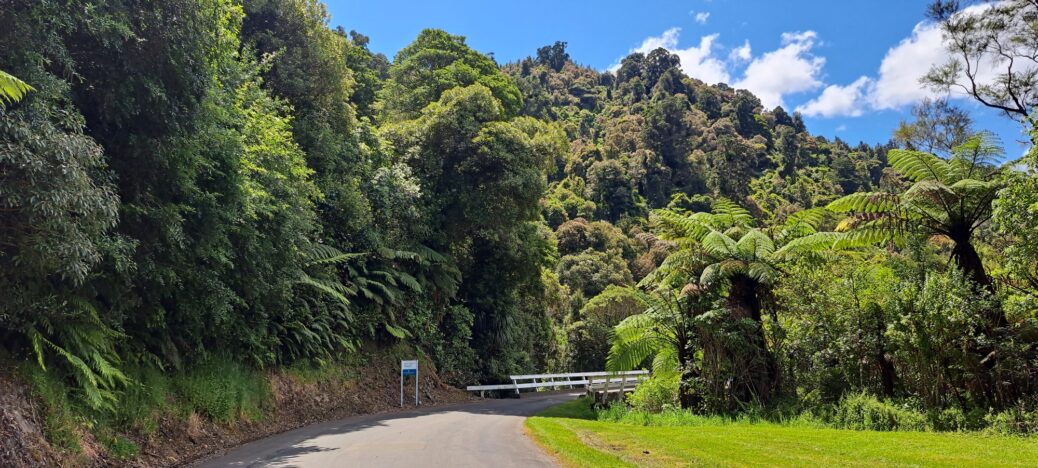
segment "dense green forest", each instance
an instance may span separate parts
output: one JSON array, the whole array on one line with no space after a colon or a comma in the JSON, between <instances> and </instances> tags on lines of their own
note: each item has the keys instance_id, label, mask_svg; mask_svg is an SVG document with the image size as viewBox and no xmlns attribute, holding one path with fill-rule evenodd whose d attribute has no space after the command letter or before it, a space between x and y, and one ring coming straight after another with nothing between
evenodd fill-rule
<instances>
[{"instance_id":1,"label":"dense green forest","mask_svg":"<svg viewBox=\"0 0 1038 468\"><path fill-rule=\"evenodd\" d=\"M1038 152L1015 160L991 134L973 126L968 113L941 99L921 103L883 145L854 144L811 134L799 114L764 107L751 92L689 78L668 50L630 54L614 74L580 65L558 41L517 62L502 64L466 45L465 38L428 28L392 58L371 52L361 33L330 28L325 8L315 0L108 0L73 9L63 0L2 0L0 9L0 244L0 339L6 354L61 385L83 412L112 412L148 371L183 372L222 358L256 369L333 361L364 348L406 342L432 357L441 376L454 385L496 381L511 373L653 368L655 377L631 399L646 409L675 404L703 413L731 413L755 408L796 411L858 403L871 411L915 411L938 429L975 429L997 424L1020 433L1038 429ZM998 69L1001 79L968 92L980 103L1002 111L1038 140L1033 111L1038 101L1033 51L1037 8L1031 1L1009 0L994 6L986 20L958 18L953 1L930 7L967 61L998 48L1032 66ZM930 72L928 85L949 90L975 77L953 64Z\"/></svg>"}]
</instances>

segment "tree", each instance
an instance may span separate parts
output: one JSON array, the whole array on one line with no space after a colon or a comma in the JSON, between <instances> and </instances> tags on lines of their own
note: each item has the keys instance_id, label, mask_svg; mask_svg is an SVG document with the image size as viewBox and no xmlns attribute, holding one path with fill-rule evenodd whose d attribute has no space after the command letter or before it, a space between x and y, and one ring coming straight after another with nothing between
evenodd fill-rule
<instances>
[{"instance_id":1,"label":"tree","mask_svg":"<svg viewBox=\"0 0 1038 468\"><path fill-rule=\"evenodd\" d=\"M535 335L522 331L521 326L541 327L533 322L546 318L526 308L540 293L541 268L548 257L547 239L540 234L534 223L539 217L539 199L545 188L545 164L554 157L555 146L542 144L544 134L552 132L551 126L527 117L507 120L504 108L491 89L479 83L445 90L438 100L424 108L417 119L393 122L383 128L383 135L411 167L423 193L420 240L437 251L448 253L457 263L462 274L458 297L473 314L472 347L482 351L479 373L486 378L518 371L517 366L534 365L524 360L532 356ZM412 50L416 55L425 55L426 51Z\"/></svg>"},{"instance_id":2,"label":"tree","mask_svg":"<svg viewBox=\"0 0 1038 468\"><path fill-rule=\"evenodd\" d=\"M780 375L776 359L768 347L763 328L763 303L775 282L782 274L781 263L795 257L809 255L818 245L796 241L814 234L825 213L818 209L801 211L789 216L785 223L766 230L752 227L753 219L747 210L728 200L715 201L713 212L700 212L689 215L659 209L653 213L662 238L674 241L681 249L668 257L653 276L675 286L683 282L702 288L725 286L725 306L735 335L722 346L721 354L731 363L732 381L730 393L741 402L753 401L768 402L778 388Z\"/></svg>"},{"instance_id":3,"label":"tree","mask_svg":"<svg viewBox=\"0 0 1038 468\"><path fill-rule=\"evenodd\" d=\"M915 119L912 123L901 121L895 133L893 139L905 149L937 154L945 156L950 155L954 148L964 143L969 137L975 133L972 129L972 120L966 112L952 105L945 99L932 100L927 98L913 108L912 112Z\"/></svg>"},{"instance_id":4,"label":"tree","mask_svg":"<svg viewBox=\"0 0 1038 468\"><path fill-rule=\"evenodd\" d=\"M1018 306L1026 315L1038 302L1038 178L1034 175L1038 167L1038 146L1032 146L1024 159L1025 169L1007 171L1006 187L1000 191L994 203L993 219L997 232L1005 236L1006 240L1001 246L1005 256L1007 268L1011 274L1006 279L1010 289L1010 294L1018 297ZM1038 128L1031 129L1032 135L1038 135Z\"/></svg>"},{"instance_id":5,"label":"tree","mask_svg":"<svg viewBox=\"0 0 1038 468\"><path fill-rule=\"evenodd\" d=\"M562 41L557 41L552 45L546 46L538 48L536 54L536 63L549 67L557 72L561 70L570 59L570 57L566 50L567 43Z\"/></svg>"},{"instance_id":6,"label":"tree","mask_svg":"<svg viewBox=\"0 0 1038 468\"><path fill-rule=\"evenodd\" d=\"M615 326L606 366L607 370L618 371L634 369L651 359L653 373L658 377L680 373L679 401L682 408L697 408L703 403L703 395L697 392L698 381L702 376L702 365L695 356L703 347L703 329L712 318L709 314L714 297L709 291L695 287L688 287L679 292L666 288L657 289L649 293L640 292L637 297L644 308L642 312L628 317Z\"/></svg>"},{"instance_id":7,"label":"tree","mask_svg":"<svg viewBox=\"0 0 1038 468\"><path fill-rule=\"evenodd\" d=\"M588 189L591 201L593 201L598 209L598 215L602 218L615 222L625 215L634 213L637 208L636 194L622 165L617 160L597 161L588 169Z\"/></svg>"},{"instance_id":8,"label":"tree","mask_svg":"<svg viewBox=\"0 0 1038 468\"><path fill-rule=\"evenodd\" d=\"M373 178L374 166L379 162L378 145L371 130L357 119L357 110L351 99L359 97L363 106L371 106L363 99L373 99L373 70L366 68L372 55L343 36L327 29L328 14L324 5L315 0L251 0L244 3L245 15L241 30L242 40L255 55L255 60L266 60L270 65L263 70L264 85L275 97L286 100L293 110L292 137L304 152L308 166L314 171L313 178L323 194L317 205L325 237L339 247L350 251L377 248L376 232L368 228L372 215L369 202L361 191L361 182ZM367 93L372 96L357 96L356 92ZM356 74L349 65L358 68Z\"/></svg>"},{"instance_id":9,"label":"tree","mask_svg":"<svg viewBox=\"0 0 1038 468\"><path fill-rule=\"evenodd\" d=\"M478 84L487 88L498 102L505 116L515 116L522 107L522 97L517 87L510 78L502 73L492 59L469 48L462 36L451 35L441 30L426 29L410 44L398 52L389 73L389 79L380 93L384 103L385 118L391 120L403 120L415 118L426 105L437 101L446 90Z\"/></svg>"},{"instance_id":10,"label":"tree","mask_svg":"<svg viewBox=\"0 0 1038 468\"><path fill-rule=\"evenodd\" d=\"M1031 0L988 1L960 10L958 1L937 0L930 6L930 16L939 22L946 39L946 46L953 56L948 62L936 66L925 76L924 81L939 90L960 89L984 105L1001 111L1011 118L1035 124L1033 113L1038 105L1038 53L1038 36L1034 32L1038 4Z\"/></svg>"},{"instance_id":11,"label":"tree","mask_svg":"<svg viewBox=\"0 0 1038 468\"><path fill-rule=\"evenodd\" d=\"M581 308L567 328L568 336L568 359L574 371L592 371L605 369L607 357L610 347L610 337L614 327L627 317L644 311L645 305L638 291L628 287L610 285Z\"/></svg>"},{"instance_id":12,"label":"tree","mask_svg":"<svg viewBox=\"0 0 1038 468\"><path fill-rule=\"evenodd\" d=\"M950 256L959 268L975 283L993 293L993 285L974 244L975 233L992 217L992 203L1003 184L1001 177L1002 170L994 164L1003 152L991 134L981 133L971 137L963 144L953 149L952 158L944 159L933 154L910 150L891 150L888 156L892 167L913 184L901 193L883 192L864 192L848 195L829 204L828 209L849 215L837 226L837 231L849 231L845 244L868 243L883 243L900 240L904 234L912 232L928 236L942 236L954 243ZM995 317L994 324L1004 323L1004 317Z\"/></svg>"}]
</instances>

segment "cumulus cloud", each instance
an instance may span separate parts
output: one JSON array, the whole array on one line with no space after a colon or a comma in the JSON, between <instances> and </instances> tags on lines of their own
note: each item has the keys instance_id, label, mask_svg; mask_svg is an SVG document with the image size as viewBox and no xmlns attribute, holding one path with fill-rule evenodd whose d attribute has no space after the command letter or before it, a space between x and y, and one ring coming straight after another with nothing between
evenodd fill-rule
<instances>
[{"instance_id":1,"label":"cumulus cloud","mask_svg":"<svg viewBox=\"0 0 1038 468\"><path fill-rule=\"evenodd\" d=\"M735 62L748 62L752 57L752 50L749 41L746 39L743 45L732 50L729 56L729 60Z\"/></svg>"},{"instance_id":2,"label":"cumulus cloud","mask_svg":"<svg viewBox=\"0 0 1038 468\"><path fill-rule=\"evenodd\" d=\"M778 49L767 52L751 61L745 70L743 78L733 84L737 88L745 88L757 95L764 106L768 108L783 105L784 95L809 91L819 88L822 84L820 77L825 62L824 58L813 55L812 50L817 42L817 34L813 31L782 33L782 46Z\"/></svg>"},{"instance_id":3,"label":"cumulus cloud","mask_svg":"<svg viewBox=\"0 0 1038 468\"><path fill-rule=\"evenodd\" d=\"M678 47L681 28L670 28L658 36L647 37L637 48L631 49L629 53L639 52L646 54L657 48L665 48L679 57L683 71L688 75L710 84L721 83L732 83L735 87L748 89L759 97L766 108L783 104L783 96L815 89L822 85L820 78L825 59L814 55L812 51L818 41L816 32L810 31L783 33L781 48L753 57L749 40L744 41L743 45L732 49L725 55L718 42L719 34L713 34L701 37L697 45L685 48ZM733 82L733 74L737 66L748 62L740 79ZM615 72L620 66L619 61L608 69Z\"/></svg>"},{"instance_id":4,"label":"cumulus cloud","mask_svg":"<svg viewBox=\"0 0 1038 468\"><path fill-rule=\"evenodd\" d=\"M939 65L958 58L948 52L939 25L931 22L919 22L913 29L910 35L888 50L880 64L875 77L861 77L851 84L826 86L821 95L796 109L807 115L823 117L860 116L866 111L896 109L917 103L925 98L938 97L938 93L920 82L934 65ZM988 83L995 79L997 64L989 61L981 61L978 83ZM991 4L981 4L968 7L958 14L967 15L982 14ZM959 93L949 95L953 97L965 97Z\"/></svg>"},{"instance_id":5,"label":"cumulus cloud","mask_svg":"<svg viewBox=\"0 0 1038 468\"><path fill-rule=\"evenodd\" d=\"M920 84L920 79L928 72L933 65L946 62L949 56L944 46L943 37L938 25L930 23L919 23L914 28L910 37L904 39L896 46L888 50L880 65L877 79L869 97L870 104L877 109L891 109L914 103L933 95L933 91Z\"/></svg>"},{"instance_id":6,"label":"cumulus cloud","mask_svg":"<svg viewBox=\"0 0 1038 468\"><path fill-rule=\"evenodd\" d=\"M709 12L699 12L697 13L693 11L689 13L694 15L694 19L697 23L701 24L705 24L709 18L711 13Z\"/></svg>"},{"instance_id":7,"label":"cumulus cloud","mask_svg":"<svg viewBox=\"0 0 1038 468\"><path fill-rule=\"evenodd\" d=\"M640 53L647 54L653 50L661 47L677 55L680 60L682 70L688 75L699 79L707 83L729 82L731 78L725 63L713 54L715 43L720 35L714 34L701 37L698 46L683 48L677 47L681 28L672 28L667 30L661 36L652 36L645 39L639 47L630 50L629 53ZM619 61L609 69L615 72L620 66Z\"/></svg>"},{"instance_id":8,"label":"cumulus cloud","mask_svg":"<svg viewBox=\"0 0 1038 468\"><path fill-rule=\"evenodd\" d=\"M810 117L861 116L865 110L865 96L873 82L870 78L863 76L846 86L836 85L828 85L818 97L796 108L798 112Z\"/></svg>"}]
</instances>

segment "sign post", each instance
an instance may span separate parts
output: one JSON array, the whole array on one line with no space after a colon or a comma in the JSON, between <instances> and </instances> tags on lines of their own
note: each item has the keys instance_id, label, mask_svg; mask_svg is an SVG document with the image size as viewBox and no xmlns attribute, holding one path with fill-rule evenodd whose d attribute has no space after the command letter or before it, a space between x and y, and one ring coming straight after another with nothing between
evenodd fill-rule
<instances>
[{"instance_id":1,"label":"sign post","mask_svg":"<svg viewBox=\"0 0 1038 468\"><path fill-rule=\"evenodd\" d=\"M418 383L419 383L418 376L418 360L401 360L400 387L400 406L403 407L403 384L405 376L415 376L415 404L416 408L420 404L419 400Z\"/></svg>"}]
</instances>

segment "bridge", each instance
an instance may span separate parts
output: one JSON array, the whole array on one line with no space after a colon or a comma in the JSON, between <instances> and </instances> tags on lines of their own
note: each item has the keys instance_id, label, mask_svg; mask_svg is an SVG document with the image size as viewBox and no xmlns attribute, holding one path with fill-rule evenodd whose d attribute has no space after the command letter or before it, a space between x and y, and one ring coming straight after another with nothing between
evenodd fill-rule
<instances>
[{"instance_id":1,"label":"bridge","mask_svg":"<svg viewBox=\"0 0 1038 468\"><path fill-rule=\"evenodd\" d=\"M617 399L625 393L634 390L637 385L649 377L649 370L635 370L633 371L610 372L604 371L548 374L510 375L511 383L487 385L475 385L466 387L466 391L479 392L482 397L488 391L503 391L514 390L517 396L521 395L522 390L531 390L536 391L540 389L586 388L589 395L593 397L596 402L604 403L611 399Z\"/></svg>"}]
</instances>

